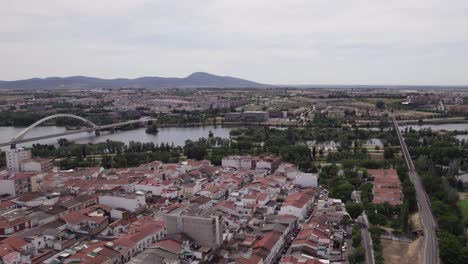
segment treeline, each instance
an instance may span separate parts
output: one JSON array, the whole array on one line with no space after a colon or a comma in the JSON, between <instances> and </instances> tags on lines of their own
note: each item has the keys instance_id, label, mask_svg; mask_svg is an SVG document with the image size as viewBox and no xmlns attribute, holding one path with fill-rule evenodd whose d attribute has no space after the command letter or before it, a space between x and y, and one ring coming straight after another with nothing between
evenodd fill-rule
<instances>
[{"instance_id":1,"label":"treeline","mask_svg":"<svg viewBox=\"0 0 468 264\"><path fill-rule=\"evenodd\" d=\"M277 146L270 142L268 143L261 144L261 140L239 136L232 140L216 138L204 138L194 141L190 140L186 141L184 148L184 153L188 158L195 159L209 159L215 165L221 165L222 158L229 155L249 155L272 154L281 156L285 161L294 163L304 170L313 170L312 155L310 148L304 144L288 144L286 139L283 137L281 145Z\"/></svg>"},{"instance_id":2,"label":"treeline","mask_svg":"<svg viewBox=\"0 0 468 264\"><path fill-rule=\"evenodd\" d=\"M47 116L45 115L32 112L18 112L0 111L0 126L28 126L41 119Z\"/></svg>"},{"instance_id":3,"label":"treeline","mask_svg":"<svg viewBox=\"0 0 468 264\"><path fill-rule=\"evenodd\" d=\"M372 226L374 227L369 228L369 231L371 236L374 253L375 264L383 264L384 262L383 254L382 249L381 241L380 237L382 232L382 229L381 228L377 226Z\"/></svg>"},{"instance_id":4,"label":"treeline","mask_svg":"<svg viewBox=\"0 0 468 264\"><path fill-rule=\"evenodd\" d=\"M52 113L44 110L38 111L26 111L22 112L12 111L4 111L0 112L0 126L16 126L21 127L28 126L41 119L54 114L64 113L77 115L85 118L99 125L103 125L138 119L146 115L145 113L146 109L141 109L134 111L128 111L115 113L98 107L91 108L89 107L82 107L75 105L63 104L50 108L56 110ZM153 114L152 117L157 119L154 124L163 125L178 125L182 126L188 124L208 124L208 120L220 114L213 110L203 111L188 111L175 109L169 114L163 113L157 114ZM75 119L65 118L50 120L47 124L61 126L77 126L84 124L80 121Z\"/></svg>"},{"instance_id":5,"label":"treeline","mask_svg":"<svg viewBox=\"0 0 468 264\"><path fill-rule=\"evenodd\" d=\"M365 250L363 246L362 245L362 240L361 229L359 225L355 225L353 228L352 233L352 244L353 250L352 254L349 255L348 259L350 264L360 264L365 263Z\"/></svg>"},{"instance_id":6,"label":"treeline","mask_svg":"<svg viewBox=\"0 0 468 264\"><path fill-rule=\"evenodd\" d=\"M0 152L0 169L3 168L7 167L6 166L6 153L4 152Z\"/></svg>"},{"instance_id":7,"label":"treeline","mask_svg":"<svg viewBox=\"0 0 468 264\"><path fill-rule=\"evenodd\" d=\"M183 147L178 147L164 143L157 145L152 142L146 143L134 142L132 141L128 144L116 141L110 141L94 144L76 144L65 139L58 139L58 147L51 145L34 144L32 150L33 155L39 157L58 158L57 165L62 169L72 169L78 167L100 166L107 168L133 167L146 163L157 160L164 162L178 162L183 151Z\"/></svg>"},{"instance_id":8,"label":"treeline","mask_svg":"<svg viewBox=\"0 0 468 264\"><path fill-rule=\"evenodd\" d=\"M467 237L464 232L468 226L468 222L464 222L462 214L457 204L459 200L458 190L462 190L462 186L455 176L462 170L467 170L467 150L461 146L456 138L449 134L441 135L436 134L429 130L413 131L409 130L405 135L409 150L416 160L415 165L418 172L422 180L426 191L429 195L431 200L431 209L438 223L438 227L439 231L438 236L440 252L440 257L444 263L449 264L468 263L468 254Z\"/></svg>"},{"instance_id":9,"label":"treeline","mask_svg":"<svg viewBox=\"0 0 468 264\"><path fill-rule=\"evenodd\" d=\"M316 154L307 146L306 141L329 137L330 133L327 128L316 128L312 129L298 128L279 129L264 127L251 127L231 130L231 139L225 139L214 137L203 138L195 141L190 140L186 141L183 147L176 147L165 144L157 146L153 143L145 143L131 142L127 145L120 142L111 141L95 144L73 144L60 138L58 147L36 144L33 150L34 156L62 158L62 167L67 168L77 165L94 165L100 161L106 167L121 167L130 166L159 158L164 161L177 161L182 154L190 159L209 159L215 165L220 165L223 157L230 155L249 155L272 154L281 156L285 161L294 163L306 171L318 171L313 162ZM373 132L346 128L335 135L350 141L365 140L371 136ZM356 157L357 152L363 153L362 157L367 156L363 164L370 167L382 167L380 163L376 164L368 158L364 148L352 148L344 146L338 150L347 157Z\"/></svg>"}]
</instances>

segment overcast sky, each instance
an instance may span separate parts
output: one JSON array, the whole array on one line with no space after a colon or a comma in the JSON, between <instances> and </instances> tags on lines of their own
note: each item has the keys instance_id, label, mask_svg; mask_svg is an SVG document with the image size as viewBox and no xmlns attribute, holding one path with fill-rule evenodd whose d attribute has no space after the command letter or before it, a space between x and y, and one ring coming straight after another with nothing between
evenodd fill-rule
<instances>
[{"instance_id":1,"label":"overcast sky","mask_svg":"<svg viewBox=\"0 0 468 264\"><path fill-rule=\"evenodd\" d=\"M0 79L9 80L36 77L83 75L107 78L151 76L182 77L196 71L239 77L270 84L445 84L468 85L468 0L198 0L3 0L0 12Z\"/></svg>"}]
</instances>

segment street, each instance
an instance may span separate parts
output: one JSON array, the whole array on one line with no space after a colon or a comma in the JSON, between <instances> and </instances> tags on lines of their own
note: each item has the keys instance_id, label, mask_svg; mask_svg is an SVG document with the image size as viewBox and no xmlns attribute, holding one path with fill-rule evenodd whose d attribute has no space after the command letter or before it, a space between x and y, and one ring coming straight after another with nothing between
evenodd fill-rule
<instances>
[{"instance_id":1,"label":"street","mask_svg":"<svg viewBox=\"0 0 468 264\"><path fill-rule=\"evenodd\" d=\"M361 228L361 233L363 245L365 249L366 255L366 263L369 264L374 264L375 262L374 256L373 247L371 236L368 227L369 229L369 223L365 211L363 211L363 213L356 219L359 224L360 224ZM352 195L352 199L359 203L362 203L360 195L360 193L356 191L353 191Z\"/></svg>"}]
</instances>

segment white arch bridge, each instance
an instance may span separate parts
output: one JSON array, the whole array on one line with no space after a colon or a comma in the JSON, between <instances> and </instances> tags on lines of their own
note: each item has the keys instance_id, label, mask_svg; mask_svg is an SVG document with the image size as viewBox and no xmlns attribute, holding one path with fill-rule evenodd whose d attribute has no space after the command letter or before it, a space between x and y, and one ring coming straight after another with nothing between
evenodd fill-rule
<instances>
[{"instance_id":1,"label":"white arch bridge","mask_svg":"<svg viewBox=\"0 0 468 264\"><path fill-rule=\"evenodd\" d=\"M156 119L147 118L143 118L138 120L134 120L100 126L82 117L70 114L56 114L44 118L34 123L22 131L14 138L9 141L10 142L0 143L0 147L8 146L9 144L13 148L15 148L17 144L36 141L44 139L64 136L74 134L85 132L100 131L98 130L112 129L123 126L128 125L140 123L144 123L156 120ZM58 118L70 118L79 120L83 122L87 127L81 129L68 131L61 133L29 138L25 138L25 135L29 132L34 128L50 120Z\"/></svg>"}]
</instances>

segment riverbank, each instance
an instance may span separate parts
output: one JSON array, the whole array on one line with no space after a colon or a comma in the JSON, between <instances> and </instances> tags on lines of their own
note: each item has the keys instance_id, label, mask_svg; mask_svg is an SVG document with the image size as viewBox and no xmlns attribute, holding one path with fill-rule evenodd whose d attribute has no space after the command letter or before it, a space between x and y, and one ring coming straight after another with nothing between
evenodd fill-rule
<instances>
[{"instance_id":1,"label":"riverbank","mask_svg":"<svg viewBox=\"0 0 468 264\"><path fill-rule=\"evenodd\" d=\"M428 125L449 124L468 124L468 119L465 119L465 117L452 117L448 118L435 118L418 120L412 119L404 120L398 120L399 125ZM380 122L380 120L363 120L359 119L355 121L357 126L360 127L364 127L368 125L373 126L378 126Z\"/></svg>"},{"instance_id":2,"label":"riverbank","mask_svg":"<svg viewBox=\"0 0 468 264\"><path fill-rule=\"evenodd\" d=\"M124 142L128 144L131 141L136 141L144 143L151 142L158 144L166 143L178 146L184 145L186 140L196 140L203 137L207 138L211 130L214 137L229 138L230 132L235 127L230 127L207 125L206 126L186 127L158 127L159 132L155 135L146 133L146 128L142 127L129 130L103 131L97 137L94 132L84 132L65 136L64 138L77 143L93 143L106 142L107 140ZM65 127L49 126L40 126L35 128L28 133L28 137L37 137L62 133L66 131ZM18 135L24 128L22 127L0 127L0 138L2 142L7 142ZM50 138L28 143L19 144L19 147L30 147L34 144L51 144L56 145L58 138Z\"/></svg>"},{"instance_id":3,"label":"riverbank","mask_svg":"<svg viewBox=\"0 0 468 264\"><path fill-rule=\"evenodd\" d=\"M454 117L452 118L435 118L431 119L413 120L398 120L398 123L403 125L408 124L461 124L468 123L468 119L466 119L463 117Z\"/></svg>"}]
</instances>

